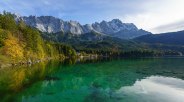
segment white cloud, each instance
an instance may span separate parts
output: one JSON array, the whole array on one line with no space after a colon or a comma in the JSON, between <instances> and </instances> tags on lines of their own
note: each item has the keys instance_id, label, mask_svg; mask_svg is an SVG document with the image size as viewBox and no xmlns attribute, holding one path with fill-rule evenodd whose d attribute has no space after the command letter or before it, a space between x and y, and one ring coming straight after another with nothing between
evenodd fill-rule
<instances>
[{"instance_id":1,"label":"white cloud","mask_svg":"<svg viewBox=\"0 0 184 102\"><path fill-rule=\"evenodd\" d=\"M152 77L148 77L148 78L136 81L134 85L132 86L124 86L120 88L120 89L116 91L115 96L116 97L124 99L124 97L130 97L135 98L139 97L137 101L138 102L158 102L182 102L184 99L184 81L180 79L168 77L156 76L150 76Z\"/></svg>"},{"instance_id":2,"label":"white cloud","mask_svg":"<svg viewBox=\"0 0 184 102\"><path fill-rule=\"evenodd\" d=\"M144 10L144 12L130 15L124 16L122 16L122 19L127 22L132 22L136 24L139 28L142 28L152 32L155 33L167 32L167 30L163 31L165 30L157 29L160 26L169 24L171 26L170 24L174 24L172 23L182 21L184 20L184 11L183 13L184 8L183 3L184 5L184 0L161 0L153 0L155 1L148 0L148 2L146 1L141 5L140 5ZM176 31L176 29L173 29L169 31ZM177 25L172 25L175 26ZM166 29L168 28L163 28ZM167 27L166 25L165 27Z\"/></svg>"},{"instance_id":3,"label":"white cloud","mask_svg":"<svg viewBox=\"0 0 184 102\"><path fill-rule=\"evenodd\" d=\"M146 30L150 31L154 33L158 33L170 31L176 31L184 28L182 25L178 26L177 27L176 22L184 21L184 11L183 13L184 8L183 3L184 5L184 0L77 0L79 1L73 0L19 0L15 1L13 0L0 0L0 11L6 10L15 13L19 13L19 14L28 16L29 15L49 15L59 17L65 20L70 20L68 19L80 21L83 24L88 23L92 23L96 21L106 20L110 20L115 18L119 18L120 19L124 22L133 23L139 27L137 28L142 28ZM176 24L172 26L172 24Z\"/></svg>"}]
</instances>

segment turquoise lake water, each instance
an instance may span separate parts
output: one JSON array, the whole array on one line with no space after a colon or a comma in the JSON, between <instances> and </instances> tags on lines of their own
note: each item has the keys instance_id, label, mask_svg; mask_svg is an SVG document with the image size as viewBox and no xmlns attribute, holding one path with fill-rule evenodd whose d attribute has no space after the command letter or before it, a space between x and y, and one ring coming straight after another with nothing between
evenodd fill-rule
<instances>
[{"instance_id":1,"label":"turquoise lake water","mask_svg":"<svg viewBox=\"0 0 184 102\"><path fill-rule=\"evenodd\" d=\"M12 68L7 71L0 71L0 93L1 97L0 102L65 102L184 102L184 58L140 58L136 59L130 59L108 60L95 61L81 62L69 61L65 63L57 61L52 61L45 64L40 65L40 64L28 67Z\"/></svg>"}]
</instances>

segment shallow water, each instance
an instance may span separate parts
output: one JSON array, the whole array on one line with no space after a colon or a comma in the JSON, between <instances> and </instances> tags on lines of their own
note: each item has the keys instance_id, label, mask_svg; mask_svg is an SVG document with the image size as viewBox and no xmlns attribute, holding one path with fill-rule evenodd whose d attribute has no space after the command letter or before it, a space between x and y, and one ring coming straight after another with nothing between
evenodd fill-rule
<instances>
[{"instance_id":1,"label":"shallow water","mask_svg":"<svg viewBox=\"0 0 184 102\"><path fill-rule=\"evenodd\" d=\"M53 61L28 67L14 68L8 70L10 71L0 71L0 93L3 98L0 99L3 102L8 102L6 101L15 102L184 102L184 58L145 58L141 59L132 59L110 60L106 60L85 62L73 63L76 61L68 61L68 63L62 63L58 61Z\"/></svg>"}]
</instances>

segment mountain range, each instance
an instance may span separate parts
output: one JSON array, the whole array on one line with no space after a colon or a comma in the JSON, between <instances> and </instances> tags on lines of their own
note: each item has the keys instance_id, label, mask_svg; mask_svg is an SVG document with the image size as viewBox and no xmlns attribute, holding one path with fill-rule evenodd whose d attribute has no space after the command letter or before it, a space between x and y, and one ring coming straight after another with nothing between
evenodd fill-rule
<instances>
[{"instance_id":1,"label":"mountain range","mask_svg":"<svg viewBox=\"0 0 184 102\"><path fill-rule=\"evenodd\" d=\"M114 19L110 21L105 21L99 22L101 23L96 22L92 24L87 24L83 25L76 21L65 21L61 19L51 16L39 16L41 17L31 16L27 17L25 16L21 16L15 15L16 22L17 21L23 21L29 26L36 28L42 32L53 33L62 32L66 33L70 33L76 35L87 34L85 33L95 32L104 35L112 36L113 37L117 37L123 39L130 39L144 35L148 35L151 34L151 33L142 29L138 29L133 23L124 23L120 20L118 19Z\"/></svg>"},{"instance_id":2,"label":"mountain range","mask_svg":"<svg viewBox=\"0 0 184 102\"><path fill-rule=\"evenodd\" d=\"M62 49L69 48L65 46L69 46L78 52L91 53L96 53L105 55L107 54L115 56L119 56L120 52L123 55L132 56L132 54L136 56L141 56L145 54L150 56L171 55L182 55L184 52L184 46L183 48L184 42L184 31L168 33L155 35L141 29L138 29L134 24L130 23L123 23L117 19L107 22L108 21L103 21L99 23L95 23L86 25L82 25L75 21L64 21L60 19L50 16L43 16L39 17L33 16L25 17L17 16L13 17L11 13L0 14L0 28L1 32L0 33L4 36L0 36L0 48L10 48L6 43L12 43L11 48L17 44L17 50L25 49L25 52L32 48L32 53L38 49L40 54L45 50L45 54L53 52L52 47L54 47L56 51L62 51L58 53L70 54L70 51L66 51ZM9 36L14 34L16 41ZM12 34L4 33L4 31L9 32L9 30ZM5 37L9 35L8 39L13 40L8 42L7 37ZM48 46L43 44L45 43L51 44ZM26 44L26 47L23 45ZM61 44L62 46L58 46ZM130 53L128 54L124 52Z\"/></svg>"},{"instance_id":3,"label":"mountain range","mask_svg":"<svg viewBox=\"0 0 184 102\"><path fill-rule=\"evenodd\" d=\"M184 31L180 31L176 32L171 32L159 34L145 35L132 39L136 42L140 44L138 45L145 45L150 48L158 50L167 51L172 51L179 52L181 56L183 53L184 55Z\"/></svg>"},{"instance_id":4,"label":"mountain range","mask_svg":"<svg viewBox=\"0 0 184 102\"><path fill-rule=\"evenodd\" d=\"M179 31L177 32L171 32L159 34L145 35L135 38L134 40L137 41L147 43L152 44L156 43L154 44L160 44L175 45L184 45L184 31Z\"/></svg>"},{"instance_id":5,"label":"mountain range","mask_svg":"<svg viewBox=\"0 0 184 102\"><path fill-rule=\"evenodd\" d=\"M173 32L160 34L153 34L149 32L142 29L138 29L133 23L124 23L120 20L118 19L114 19L110 21L103 21L99 23L97 22L90 24L83 25L76 21L65 21L61 19L51 16L39 16L41 17L31 16L28 17L24 16L19 16L15 15L15 18L17 22L22 21L24 21L26 25L36 28L40 31L42 32L42 37L47 40L50 41L72 45L75 49L93 48L98 49L105 49L105 46L107 46L106 49L112 48L113 49L124 49L122 50L137 49L139 48L144 49L169 50L174 51L179 51L184 53L184 48L180 45L184 45L184 31ZM121 39L116 39L116 38L120 38Z\"/></svg>"}]
</instances>

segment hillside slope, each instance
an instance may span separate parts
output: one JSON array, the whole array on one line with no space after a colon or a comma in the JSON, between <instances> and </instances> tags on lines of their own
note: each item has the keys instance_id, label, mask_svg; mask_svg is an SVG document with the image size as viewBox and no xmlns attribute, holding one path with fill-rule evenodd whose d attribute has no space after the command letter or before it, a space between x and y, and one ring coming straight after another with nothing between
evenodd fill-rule
<instances>
[{"instance_id":1,"label":"hillside slope","mask_svg":"<svg viewBox=\"0 0 184 102\"><path fill-rule=\"evenodd\" d=\"M167 33L159 34L146 35L138 37L134 39L133 40L140 44L148 46L150 48L156 49L159 50L167 50L179 52L184 54L184 31L179 31L177 32L171 32Z\"/></svg>"},{"instance_id":2,"label":"hillside slope","mask_svg":"<svg viewBox=\"0 0 184 102\"><path fill-rule=\"evenodd\" d=\"M148 43L159 43L163 44L178 45L184 45L184 31L180 31L178 32L174 32L159 34L146 35L138 37L134 39L136 41Z\"/></svg>"},{"instance_id":3,"label":"hillside slope","mask_svg":"<svg viewBox=\"0 0 184 102\"><path fill-rule=\"evenodd\" d=\"M75 55L75 51L70 47L65 45L53 43L50 43L42 39L40 32L36 29L27 26L22 22L16 23L12 15L8 13L4 13L6 14L0 15L0 67L2 67L1 64L8 63L31 63L55 57L62 57L66 56L68 57L73 56Z\"/></svg>"}]
</instances>

